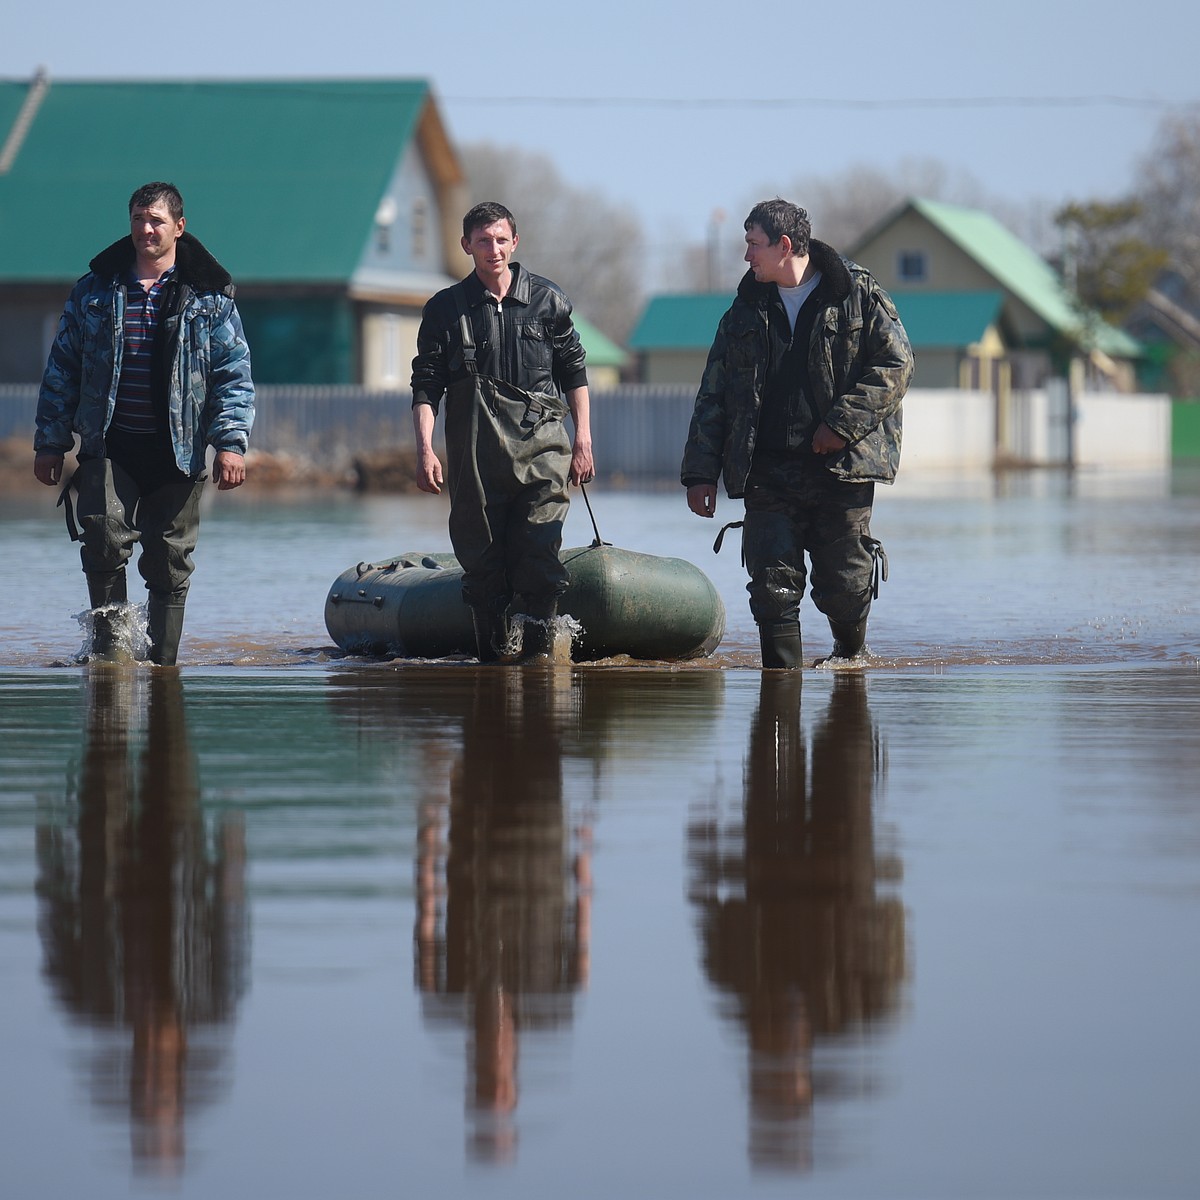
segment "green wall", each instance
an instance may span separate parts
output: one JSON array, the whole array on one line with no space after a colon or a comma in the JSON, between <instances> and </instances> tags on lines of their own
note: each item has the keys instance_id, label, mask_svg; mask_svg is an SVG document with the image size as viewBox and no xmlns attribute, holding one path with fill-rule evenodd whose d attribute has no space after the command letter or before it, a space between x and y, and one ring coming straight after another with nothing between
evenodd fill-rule
<instances>
[{"instance_id":1,"label":"green wall","mask_svg":"<svg viewBox=\"0 0 1200 1200\"><path fill-rule=\"evenodd\" d=\"M237 302L251 353L253 377L257 384L352 384L357 382L354 343L354 320L349 302L339 298L312 297L289 299L261 299L239 297Z\"/></svg>"},{"instance_id":2,"label":"green wall","mask_svg":"<svg viewBox=\"0 0 1200 1200\"><path fill-rule=\"evenodd\" d=\"M1177 458L1200 458L1200 397L1186 400L1175 400L1172 405L1172 457Z\"/></svg>"}]
</instances>

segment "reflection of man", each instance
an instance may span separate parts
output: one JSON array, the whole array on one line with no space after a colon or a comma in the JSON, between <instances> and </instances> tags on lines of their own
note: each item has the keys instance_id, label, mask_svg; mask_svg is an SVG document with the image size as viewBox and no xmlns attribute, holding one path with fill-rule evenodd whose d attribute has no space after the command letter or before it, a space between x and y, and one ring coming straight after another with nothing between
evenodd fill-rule
<instances>
[{"instance_id":1,"label":"reflection of man","mask_svg":"<svg viewBox=\"0 0 1200 1200\"><path fill-rule=\"evenodd\" d=\"M519 242L514 215L500 204L486 203L473 207L464 219L462 245L476 269L459 283L436 294L425 307L412 369L413 413L418 449L417 482L422 491L440 493L443 471L431 444L435 418L443 394L447 397L446 440L451 500L450 537L463 571L463 599L472 610L479 661L494 661L508 651L510 614L524 616L522 657L544 656L552 650L553 619L569 576L558 558L568 503L567 483L588 483L594 474L584 353L571 319L571 305L558 286L511 260ZM575 429L573 447L562 426L566 410L559 393L564 391Z\"/></svg>"},{"instance_id":2,"label":"reflection of man","mask_svg":"<svg viewBox=\"0 0 1200 1200\"><path fill-rule=\"evenodd\" d=\"M517 1139L511 1117L518 1103L518 1064L522 1033L556 1027L572 1019L572 994L586 983L588 908L586 856L573 862L563 808L560 735L553 680L523 675L479 673L465 716L460 759L451 776L443 891L436 862L440 850L437 806L426 807L419 839L417 941L417 980L426 997L426 1013L462 1012L446 1002L462 996L473 1037L469 1103L475 1123L474 1151L489 1159L511 1156Z\"/></svg>"},{"instance_id":3,"label":"reflection of man","mask_svg":"<svg viewBox=\"0 0 1200 1200\"><path fill-rule=\"evenodd\" d=\"M810 762L801 729L800 675L764 672L749 744L741 838L745 851L741 862L725 848L729 836L707 819L696 821L690 832L692 870L707 971L718 988L736 997L738 1020L745 1026L750 1073L751 1158L756 1164L795 1168L811 1166L808 1120L815 1098L838 1081L814 1079L811 1060L814 1043L885 1015L894 1005L904 959L902 911L897 900L877 898L872 811L876 745L862 675L838 673L825 715L814 733Z\"/></svg>"},{"instance_id":4,"label":"reflection of man","mask_svg":"<svg viewBox=\"0 0 1200 1200\"><path fill-rule=\"evenodd\" d=\"M117 1049L96 1067L109 1103L129 1106L134 1157L141 1166L177 1171L184 1165L186 1103L193 1108L213 1095L219 1059L188 1046L197 1027L227 1023L245 984L244 838L240 824L227 824L219 830L215 854L209 850L200 810L196 765L188 747L181 679L174 673L156 673L147 680L106 670L87 677L91 690L75 832L44 826L38 833L39 885L46 970L67 1010L96 1024L130 1028L133 1054ZM150 689L140 769L132 757L139 686Z\"/></svg>"},{"instance_id":5,"label":"reflection of man","mask_svg":"<svg viewBox=\"0 0 1200 1200\"><path fill-rule=\"evenodd\" d=\"M150 659L165 666L176 662L199 525L207 446L215 447L214 473L219 489L237 488L245 479L244 456L255 407L249 355L228 274L193 235L184 232L183 198L172 184L157 181L138 188L129 201L130 234L97 255L69 297L56 334L38 398L34 475L46 485L59 484L65 455L79 434L79 467L70 484L78 491L79 538L93 616L92 657L112 657L118 641L114 607L127 602L126 565L140 539L139 569L147 584Z\"/></svg>"},{"instance_id":6,"label":"reflection of man","mask_svg":"<svg viewBox=\"0 0 1200 1200\"><path fill-rule=\"evenodd\" d=\"M751 610L759 629L763 667L800 668L802 651L799 611L806 582L805 552L811 561L811 598L829 621L834 640L832 659L863 657L879 546L868 530L876 482L892 482L900 459L900 405L913 371L912 349L891 300L867 271L811 237L806 210L778 199L757 204L745 221L748 271L713 341L697 398L681 469L690 509L704 518L715 516L718 476L732 498L745 497L744 550Z\"/></svg>"}]
</instances>

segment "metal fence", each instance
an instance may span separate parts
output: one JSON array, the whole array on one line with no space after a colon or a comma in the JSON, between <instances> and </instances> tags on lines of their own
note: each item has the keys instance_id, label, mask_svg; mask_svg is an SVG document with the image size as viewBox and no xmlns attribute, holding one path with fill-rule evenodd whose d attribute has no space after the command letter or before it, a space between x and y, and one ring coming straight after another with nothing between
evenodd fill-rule
<instances>
[{"instance_id":1,"label":"metal fence","mask_svg":"<svg viewBox=\"0 0 1200 1200\"><path fill-rule=\"evenodd\" d=\"M270 453L296 455L322 466L341 468L362 453L414 446L410 392L373 392L355 387L306 387L264 386L257 389L255 422L251 443L254 449ZM692 387L630 386L592 394L592 427L600 474L606 481L676 481L695 395ZM0 438L32 438L37 392L37 385L0 385Z\"/></svg>"}]
</instances>

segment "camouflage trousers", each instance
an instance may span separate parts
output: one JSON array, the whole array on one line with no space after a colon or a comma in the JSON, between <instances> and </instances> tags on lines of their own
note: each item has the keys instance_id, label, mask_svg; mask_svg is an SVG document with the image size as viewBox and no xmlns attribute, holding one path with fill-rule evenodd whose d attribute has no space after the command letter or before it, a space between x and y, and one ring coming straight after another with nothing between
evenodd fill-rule
<instances>
[{"instance_id":1,"label":"camouflage trousers","mask_svg":"<svg viewBox=\"0 0 1200 1200\"><path fill-rule=\"evenodd\" d=\"M877 557L883 553L880 544L871 536L869 526L874 494L874 483L847 483L819 469L801 470L780 468L752 475L746 492L742 555L749 574L750 607L756 623L797 620L806 583L810 583L811 597L816 607L832 621L853 626L866 618L871 605ZM805 553L811 565L811 577L806 569Z\"/></svg>"}]
</instances>

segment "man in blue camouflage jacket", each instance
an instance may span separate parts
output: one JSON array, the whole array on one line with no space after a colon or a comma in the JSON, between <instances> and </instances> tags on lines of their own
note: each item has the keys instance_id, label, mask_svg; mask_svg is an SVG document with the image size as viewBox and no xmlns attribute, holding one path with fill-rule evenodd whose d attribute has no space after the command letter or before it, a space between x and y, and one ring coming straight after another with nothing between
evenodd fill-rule
<instances>
[{"instance_id":1,"label":"man in blue camouflage jacket","mask_svg":"<svg viewBox=\"0 0 1200 1200\"><path fill-rule=\"evenodd\" d=\"M875 482L892 483L899 463L902 400L914 370L911 347L892 301L866 270L814 239L806 210L778 198L757 204L745 221L748 271L718 328L698 393L680 473L692 512L711 519L716 511L716 481L722 476L730 498L745 498L743 545L751 612L759 628L763 667L792 669L803 665L799 610L807 578L804 555L810 557L812 600L829 621L834 643L830 660L864 659L867 618L884 556L869 527Z\"/></svg>"},{"instance_id":2,"label":"man in blue camouflage jacket","mask_svg":"<svg viewBox=\"0 0 1200 1200\"><path fill-rule=\"evenodd\" d=\"M36 420L34 473L48 487L61 482L64 457L79 436L79 467L66 487L77 491L78 531L67 521L79 541L93 615L92 658L119 656L120 614L127 600L126 564L140 540L139 569L147 585L150 659L161 666L176 663L198 530L207 446L215 448L213 475L220 491L238 487L245 479L244 459L255 410L250 360L230 276L194 236L184 232L183 198L172 184L157 181L138 188L129 201L130 233L97 255L71 293L59 323L40 390Z\"/></svg>"}]
</instances>

